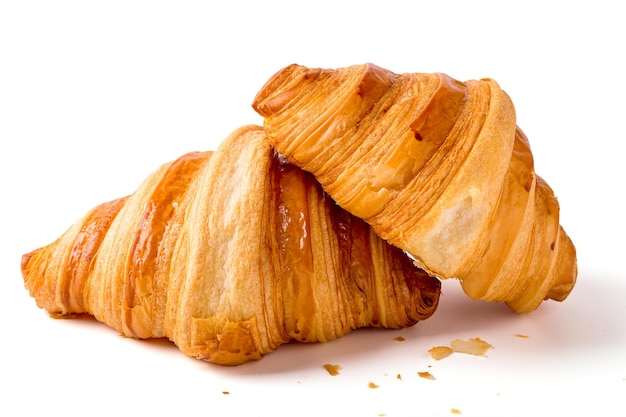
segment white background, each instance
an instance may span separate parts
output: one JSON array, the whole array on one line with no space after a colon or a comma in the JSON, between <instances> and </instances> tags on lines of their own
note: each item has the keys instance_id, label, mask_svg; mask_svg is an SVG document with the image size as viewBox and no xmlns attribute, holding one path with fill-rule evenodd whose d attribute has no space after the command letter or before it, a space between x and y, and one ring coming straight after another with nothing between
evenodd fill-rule
<instances>
[{"instance_id":1,"label":"white background","mask_svg":"<svg viewBox=\"0 0 626 417\"><path fill-rule=\"evenodd\" d=\"M524 416L623 415L626 404L626 299L624 193L625 50L624 14L616 1L563 2L407 1L285 1L173 2L118 1L4 1L0 3L0 244L0 415L156 415L345 416L449 416L453 407L466 416ZM311 345L286 345L257 362L238 367L215 366L184 356L169 341L148 342L122 338L106 326L90 320L53 320L37 307L24 288L20 270L21 255L54 240L92 206L133 192L142 179L157 167L189 151L214 149L236 127L261 121L249 104L270 75L292 62L314 67L337 67L370 62L397 72L444 72L458 79L493 77L511 96L517 108L518 123L529 137L537 171L552 186L561 203L561 223L577 246L580 272L575 290L564 303L547 302L530 315L516 315L501 305L473 302L460 293L458 282L446 281L439 309L432 318L404 331L360 330L332 343ZM436 363L427 355L429 347L468 337L480 337L494 345L486 358L457 354ZM332 378L321 366L325 363L341 364L341 374ZM435 381L417 377L417 371L430 371Z\"/></svg>"}]
</instances>

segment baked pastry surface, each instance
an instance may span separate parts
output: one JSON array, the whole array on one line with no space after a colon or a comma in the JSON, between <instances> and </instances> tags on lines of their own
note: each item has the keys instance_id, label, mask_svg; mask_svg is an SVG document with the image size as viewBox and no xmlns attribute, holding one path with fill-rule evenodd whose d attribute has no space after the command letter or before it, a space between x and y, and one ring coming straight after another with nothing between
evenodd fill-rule
<instances>
[{"instance_id":1,"label":"baked pastry surface","mask_svg":"<svg viewBox=\"0 0 626 417\"><path fill-rule=\"evenodd\" d=\"M215 363L234 365L257 359L290 341L325 342L342 336L353 329L366 326L402 328L426 319L436 310L441 283L415 267L403 252L380 239L366 223L338 207L324 192L311 175L288 163L272 149L261 126L244 126L236 130L213 152L193 152L165 164L149 175L133 194L95 207L53 243L23 256L22 269L25 284L39 306L54 315L90 314L127 336L138 338L169 338L187 355Z\"/></svg>"},{"instance_id":2,"label":"baked pastry surface","mask_svg":"<svg viewBox=\"0 0 626 417\"><path fill-rule=\"evenodd\" d=\"M564 300L572 290L577 276L576 248L559 223L559 205L549 185L534 172L533 159L528 140L516 123L515 109L509 97L493 79L458 81L444 74L407 73L397 74L371 64L335 69L309 68L294 64L278 71L256 95L252 106L264 119L264 126L271 144L292 163L313 174L330 196L345 209L368 223L378 235L412 255L419 267L440 278L459 278L467 295L475 299L504 302L517 312L533 311L545 299Z\"/></svg>"}]
</instances>

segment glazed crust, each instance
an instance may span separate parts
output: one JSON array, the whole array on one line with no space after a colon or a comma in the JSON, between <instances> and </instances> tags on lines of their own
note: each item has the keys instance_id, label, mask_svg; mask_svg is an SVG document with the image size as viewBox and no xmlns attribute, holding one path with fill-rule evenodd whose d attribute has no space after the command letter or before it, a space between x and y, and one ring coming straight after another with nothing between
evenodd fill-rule
<instances>
[{"instance_id":1,"label":"glazed crust","mask_svg":"<svg viewBox=\"0 0 626 417\"><path fill-rule=\"evenodd\" d=\"M341 209L324 192L311 175L290 164L273 151L261 126L245 126L233 132L215 152L191 152L153 171L132 195L95 207L53 243L23 256L22 269L25 284L39 306L54 315L89 314L131 338L169 338L187 355L215 363L234 365L257 359L290 341L325 342L342 336L353 329L366 326L402 328L430 317L438 305L440 282L414 266L404 253L379 238L366 223Z\"/></svg>"}]
</instances>

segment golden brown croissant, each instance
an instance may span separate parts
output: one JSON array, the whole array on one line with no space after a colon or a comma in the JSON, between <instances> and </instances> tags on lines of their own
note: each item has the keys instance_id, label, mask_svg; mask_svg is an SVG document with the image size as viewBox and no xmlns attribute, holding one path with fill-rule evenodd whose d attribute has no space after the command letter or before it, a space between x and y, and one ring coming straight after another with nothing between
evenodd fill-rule
<instances>
[{"instance_id":1,"label":"golden brown croissant","mask_svg":"<svg viewBox=\"0 0 626 417\"><path fill-rule=\"evenodd\" d=\"M459 278L466 293L474 299L505 302L516 312L532 311L545 299L564 300L573 288L577 273L575 248L559 223L559 206L549 185L534 173L532 156L527 139L517 126L513 104L507 94L491 79L461 82L443 74L406 73L398 74L370 64L337 69L313 69L293 64L277 72L257 94L252 106L264 119L264 126L272 145L292 163L314 174L328 194L345 209L369 223L378 235L412 255L418 266L441 278Z\"/></svg>"},{"instance_id":2,"label":"golden brown croissant","mask_svg":"<svg viewBox=\"0 0 626 417\"><path fill-rule=\"evenodd\" d=\"M338 207L322 190L313 177L283 160L271 149L261 126L245 126L233 132L215 152L189 153L153 172L132 195L97 206L53 243L23 256L22 268L25 284L39 305L54 314L88 313L127 336L139 338L169 338L187 355L222 364L238 364L259 358L290 340L307 342L328 341L364 325L402 329L430 316L438 305L440 282L415 267L402 251L380 239L367 224Z\"/></svg>"}]
</instances>

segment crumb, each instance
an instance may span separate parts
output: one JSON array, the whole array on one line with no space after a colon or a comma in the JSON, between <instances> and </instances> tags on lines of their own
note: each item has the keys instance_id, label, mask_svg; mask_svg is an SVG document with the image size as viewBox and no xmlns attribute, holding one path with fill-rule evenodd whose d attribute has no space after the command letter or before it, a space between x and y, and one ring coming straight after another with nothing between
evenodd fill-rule
<instances>
[{"instance_id":1,"label":"crumb","mask_svg":"<svg viewBox=\"0 0 626 417\"><path fill-rule=\"evenodd\" d=\"M225 395L229 395L231 393L228 391L223 391L222 393Z\"/></svg>"},{"instance_id":2,"label":"crumb","mask_svg":"<svg viewBox=\"0 0 626 417\"><path fill-rule=\"evenodd\" d=\"M402 342L406 340L404 337L400 336L397 337L393 339L400 342Z\"/></svg>"},{"instance_id":3,"label":"crumb","mask_svg":"<svg viewBox=\"0 0 626 417\"><path fill-rule=\"evenodd\" d=\"M401 374L397 374L396 378L399 380L402 380Z\"/></svg>"},{"instance_id":4,"label":"crumb","mask_svg":"<svg viewBox=\"0 0 626 417\"><path fill-rule=\"evenodd\" d=\"M341 369L340 365L326 364L323 365L323 366L328 372L331 376L335 376L339 375L339 370Z\"/></svg>"},{"instance_id":5,"label":"crumb","mask_svg":"<svg viewBox=\"0 0 626 417\"><path fill-rule=\"evenodd\" d=\"M515 334L515 337L522 338L529 338L529 336L528 335L520 334Z\"/></svg>"},{"instance_id":6,"label":"crumb","mask_svg":"<svg viewBox=\"0 0 626 417\"><path fill-rule=\"evenodd\" d=\"M461 411L460 410L455 408L451 408L450 412L453 414L461 414Z\"/></svg>"},{"instance_id":7,"label":"crumb","mask_svg":"<svg viewBox=\"0 0 626 417\"><path fill-rule=\"evenodd\" d=\"M386 413L382 413L378 414L379 417L383 417L386 416Z\"/></svg>"},{"instance_id":8,"label":"crumb","mask_svg":"<svg viewBox=\"0 0 626 417\"><path fill-rule=\"evenodd\" d=\"M435 377L431 374L428 372L418 372L418 376L419 376L422 378L431 380L435 380Z\"/></svg>"},{"instance_id":9,"label":"crumb","mask_svg":"<svg viewBox=\"0 0 626 417\"><path fill-rule=\"evenodd\" d=\"M485 356L486 351L493 347L492 345L485 341L479 338L470 338L469 340L465 341L458 339L454 339L451 343L451 347L454 352L464 353L479 356Z\"/></svg>"},{"instance_id":10,"label":"crumb","mask_svg":"<svg viewBox=\"0 0 626 417\"><path fill-rule=\"evenodd\" d=\"M369 382L368 385L368 387L374 389L378 388L380 387L376 384L372 382Z\"/></svg>"},{"instance_id":11,"label":"crumb","mask_svg":"<svg viewBox=\"0 0 626 417\"><path fill-rule=\"evenodd\" d=\"M437 346L432 348L428 351L433 359L438 360L442 359L452 354L453 350L449 347L445 346Z\"/></svg>"},{"instance_id":12,"label":"crumb","mask_svg":"<svg viewBox=\"0 0 626 417\"><path fill-rule=\"evenodd\" d=\"M446 346L437 346L432 348L428 351L433 359L439 360L449 356L454 352L463 353L479 356L486 356L486 351L493 347L491 344L477 337L478 338L471 338L466 341L458 339L454 339L450 344L450 347ZM525 337L522 335L518 335L518 337Z\"/></svg>"}]
</instances>

